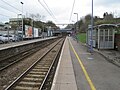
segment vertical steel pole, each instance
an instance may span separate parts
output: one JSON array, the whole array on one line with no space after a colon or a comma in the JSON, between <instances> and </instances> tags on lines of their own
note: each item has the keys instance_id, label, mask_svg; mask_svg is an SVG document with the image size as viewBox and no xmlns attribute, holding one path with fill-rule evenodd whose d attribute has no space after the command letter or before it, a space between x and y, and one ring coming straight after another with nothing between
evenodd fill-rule
<instances>
[{"instance_id":1,"label":"vertical steel pole","mask_svg":"<svg viewBox=\"0 0 120 90\"><path fill-rule=\"evenodd\" d=\"M76 28L76 32L78 29L78 13L73 13L77 15L77 19Z\"/></svg>"},{"instance_id":2,"label":"vertical steel pole","mask_svg":"<svg viewBox=\"0 0 120 90\"><path fill-rule=\"evenodd\" d=\"M93 50L93 37L92 39L93 33L93 0L92 1L92 10L91 23L91 33L90 46L90 51L92 54Z\"/></svg>"},{"instance_id":3,"label":"vertical steel pole","mask_svg":"<svg viewBox=\"0 0 120 90\"><path fill-rule=\"evenodd\" d=\"M23 40L23 4L25 3L21 2L22 6L22 42Z\"/></svg>"},{"instance_id":4,"label":"vertical steel pole","mask_svg":"<svg viewBox=\"0 0 120 90\"><path fill-rule=\"evenodd\" d=\"M78 31L78 27L79 29L78 22L78 12L77 15L77 33Z\"/></svg>"},{"instance_id":5,"label":"vertical steel pole","mask_svg":"<svg viewBox=\"0 0 120 90\"><path fill-rule=\"evenodd\" d=\"M9 32L9 28L7 26L8 35L7 33L8 37L8 42L10 42Z\"/></svg>"},{"instance_id":6,"label":"vertical steel pole","mask_svg":"<svg viewBox=\"0 0 120 90\"><path fill-rule=\"evenodd\" d=\"M18 17L19 19L19 14L17 14L17 38L19 35L18 36L19 27L19 21Z\"/></svg>"}]
</instances>

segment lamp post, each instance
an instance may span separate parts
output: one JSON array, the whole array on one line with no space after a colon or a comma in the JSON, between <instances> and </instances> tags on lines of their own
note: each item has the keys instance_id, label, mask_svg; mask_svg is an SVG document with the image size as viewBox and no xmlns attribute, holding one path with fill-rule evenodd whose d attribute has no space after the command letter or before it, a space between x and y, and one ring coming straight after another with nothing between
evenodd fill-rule
<instances>
[{"instance_id":1,"label":"lamp post","mask_svg":"<svg viewBox=\"0 0 120 90\"><path fill-rule=\"evenodd\" d=\"M31 15L32 19L32 36L34 39L34 19L35 15Z\"/></svg>"},{"instance_id":2,"label":"lamp post","mask_svg":"<svg viewBox=\"0 0 120 90\"><path fill-rule=\"evenodd\" d=\"M77 15L77 20L76 31L78 31L78 13L73 13Z\"/></svg>"},{"instance_id":3,"label":"lamp post","mask_svg":"<svg viewBox=\"0 0 120 90\"><path fill-rule=\"evenodd\" d=\"M75 21L71 21L73 22L73 28L75 28Z\"/></svg>"},{"instance_id":4,"label":"lamp post","mask_svg":"<svg viewBox=\"0 0 120 90\"><path fill-rule=\"evenodd\" d=\"M23 4L25 3L21 2L20 2L22 5L22 41L23 39Z\"/></svg>"},{"instance_id":5,"label":"lamp post","mask_svg":"<svg viewBox=\"0 0 120 90\"><path fill-rule=\"evenodd\" d=\"M19 16L21 15L22 17L22 14L18 14L17 15L17 36L19 36L19 33L18 32L20 27L19 20ZM22 19L21 18L21 20L22 20Z\"/></svg>"},{"instance_id":6,"label":"lamp post","mask_svg":"<svg viewBox=\"0 0 120 90\"><path fill-rule=\"evenodd\" d=\"M91 29L90 42L90 51L92 54L93 50L93 37L92 39L93 33L93 0L92 1L92 9L91 22Z\"/></svg>"},{"instance_id":7,"label":"lamp post","mask_svg":"<svg viewBox=\"0 0 120 90\"><path fill-rule=\"evenodd\" d=\"M45 36L45 32L44 27L45 29L44 22L42 22L42 27L43 29L42 34L42 38L46 37Z\"/></svg>"}]
</instances>

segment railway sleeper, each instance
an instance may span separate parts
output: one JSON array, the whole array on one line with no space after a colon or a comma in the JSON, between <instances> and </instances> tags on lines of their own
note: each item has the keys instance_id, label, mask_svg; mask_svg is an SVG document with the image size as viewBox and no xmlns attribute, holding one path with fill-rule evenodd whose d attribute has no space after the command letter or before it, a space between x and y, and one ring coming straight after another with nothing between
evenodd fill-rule
<instances>
[{"instance_id":1,"label":"railway sleeper","mask_svg":"<svg viewBox=\"0 0 120 90\"><path fill-rule=\"evenodd\" d=\"M35 67L35 69L49 69L49 67Z\"/></svg>"},{"instance_id":2,"label":"railway sleeper","mask_svg":"<svg viewBox=\"0 0 120 90\"><path fill-rule=\"evenodd\" d=\"M37 65L36 67L49 67L51 65L49 64L45 64L41 65Z\"/></svg>"},{"instance_id":3,"label":"railway sleeper","mask_svg":"<svg viewBox=\"0 0 120 90\"><path fill-rule=\"evenodd\" d=\"M40 74L44 75L48 72L43 72L35 71L31 71L30 74Z\"/></svg>"},{"instance_id":4,"label":"railway sleeper","mask_svg":"<svg viewBox=\"0 0 120 90\"><path fill-rule=\"evenodd\" d=\"M26 81L22 81L16 86L26 86L33 87L37 87L41 85L41 82L33 81L30 82Z\"/></svg>"},{"instance_id":5,"label":"railway sleeper","mask_svg":"<svg viewBox=\"0 0 120 90\"><path fill-rule=\"evenodd\" d=\"M48 71L48 69L44 69L40 68L42 69L35 68L31 70L34 71L46 72Z\"/></svg>"},{"instance_id":6,"label":"railway sleeper","mask_svg":"<svg viewBox=\"0 0 120 90\"><path fill-rule=\"evenodd\" d=\"M35 78L39 77L37 78L44 78L46 76L44 75L38 75L28 74L27 77L31 77Z\"/></svg>"},{"instance_id":7,"label":"railway sleeper","mask_svg":"<svg viewBox=\"0 0 120 90\"><path fill-rule=\"evenodd\" d=\"M34 88L35 87L40 88L38 87L42 84L39 82L27 82L23 81L21 82L14 88L17 89L17 86L21 87L25 87L24 88L26 87L29 87ZM18 89L19 89L19 88L18 87ZM23 90L24 90L25 89L23 89Z\"/></svg>"},{"instance_id":8,"label":"railway sleeper","mask_svg":"<svg viewBox=\"0 0 120 90\"><path fill-rule=\"evenodd\" d=\"M39 81L39 82L43 80L42 78L34 78L26 77L22 80L25 81Z\"/></svg>"},{"instance_id":9,"label":"railway sleeper","mask_svg":"<svg viewBox=\"0 0 120 90\"><path fill-rule=\"evenodd\" d=\"M49 64L51 64L49 63L53 60L45 60L47 61L42 61L37 65ZM52 59L53 59L53 58L52 57Z\"/></svg>"},{"instance_id":10,"label":"railway sleeper","mask_svg":"<svg viewBox=\"0 0 120 90\"><path fill-rule=\"evenodd\" d=\"M13 89L16 90L38 90L40 88L36 87L25 87L17 86Z\"/></svg>"},{"instance_id":11,"label":"railway sleeper","mask_svg":"<svg viewBox=\"0 0 120 90\"><path fill-rule=\"evenodd\" d=\"M41 62L37 65L50 65L51 61L47 61L45 62Z\"/></svg>"}]
</instances>

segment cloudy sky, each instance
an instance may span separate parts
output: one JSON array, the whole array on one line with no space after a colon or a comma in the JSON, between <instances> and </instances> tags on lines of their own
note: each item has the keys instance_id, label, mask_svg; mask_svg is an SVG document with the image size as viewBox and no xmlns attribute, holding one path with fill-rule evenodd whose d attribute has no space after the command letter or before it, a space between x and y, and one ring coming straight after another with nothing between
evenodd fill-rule
<instances>
[{"instance_id":1,"label":"cloudy sky","mask_svg":"<svg viewBox=\"0 0 120 90\"><path fill-rule=\"evenodd\" d=\"M28 17L30 14L34 14L36 15L38 14L42 17L38 19L40 19L45 22L48 22L46 21L50 20L57 24L65 24L72 23L77 21L77 15L73 13L78 13L78 18L81 19L79 18L83 17L88 14L91 14L91 4L92 0L38 0L40 1L36 0L0 0L0 22L4 22L9 21L9 18L13 18L17 17L17 15L22 13L22 4L19 2L23 2L23 11L24 15ZM116 16L114 17L120 17L120 0L93 0L94 4L94 16L98 16L102 17L104 12L112 13ZM48 8L49 6L49 10Z\"/></svg>"}]
</instances>

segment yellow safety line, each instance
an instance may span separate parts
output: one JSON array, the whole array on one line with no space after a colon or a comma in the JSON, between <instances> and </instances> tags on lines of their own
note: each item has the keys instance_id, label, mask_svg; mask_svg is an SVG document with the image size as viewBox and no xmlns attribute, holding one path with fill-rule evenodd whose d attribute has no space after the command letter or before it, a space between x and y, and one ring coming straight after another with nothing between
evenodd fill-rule
<instances>
[{"instance_id":1,"label":"yellow safety line","mask_svg":"<svg viewBox=\"0 0 120 90\"><path fill-rule=\"evenodd\" d=\"M74 53L77 58L82 69L87 80L90 86L91 90L96 90L96 89L91 80L83 64L78 55L73 46L71 42L69 40L70 44L70 45Z\"/></svg>"}]
</instances>

